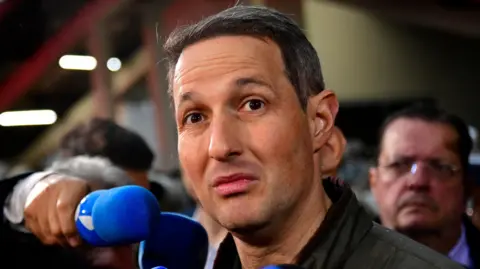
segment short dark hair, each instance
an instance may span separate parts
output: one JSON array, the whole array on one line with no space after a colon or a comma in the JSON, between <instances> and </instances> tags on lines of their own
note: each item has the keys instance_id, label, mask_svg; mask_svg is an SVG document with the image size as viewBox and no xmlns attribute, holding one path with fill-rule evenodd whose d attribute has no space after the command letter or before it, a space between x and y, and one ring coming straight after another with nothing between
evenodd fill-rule
<instances>
[{"instance_id":1,"label":"short dark hair","mask_svg":"<svg viewBox=\"0 0 480 269\"><path fill-rule=\"evenodd\" d=\"M108 119L94 118L85 124L81 124L66 134L63 138L60 145L61 155L68 157L83 155L103 157L108 159L115 165L125 169L129 169L141 171L145 171L151 168L154 158L154 154L145 141L140 135L123 127Z\"/></svg>"},{"instance_id":2,"label":"short dark hair","mask_svg":"<svg viewBox=\"0 0 480 269\"><path fill-rule=\"evenodd\" d=\"M441 123L450 126L458 135L456 143L457 152L461 162L462 167L466 173L469 169L469 156L472 150L473 144L467 124L458 116L448 112L434 104L429 104L421 103L419 104L415 104L396 112L388 117L383 123L380 129L379 138L379 144L378 153L380 153L383 142L383 137L387 128L388 128L390 124L398 119L416 119L432 123Z\"/></svg>"},{"instance_id":3,"label":"short dark hair","mask_svg":"<svg viewBox=\"0 0 480 269\"><path fill-rule=\"evenodd\" d=\"M272 39L280 48L285 68L285 72L296 92L302 107L306 108L309 97L317 94L325 88L320 62L316 51L295 21L286 15L267 7L237 5L214 15L205 18L197 23L178 28L172 32L164 45L168 67L168 78L170 86L169 90L171 93L174 70L180 56L185 48L200 41L215 37L233 35L240 35Z\"/></svg>"}]
</instances>

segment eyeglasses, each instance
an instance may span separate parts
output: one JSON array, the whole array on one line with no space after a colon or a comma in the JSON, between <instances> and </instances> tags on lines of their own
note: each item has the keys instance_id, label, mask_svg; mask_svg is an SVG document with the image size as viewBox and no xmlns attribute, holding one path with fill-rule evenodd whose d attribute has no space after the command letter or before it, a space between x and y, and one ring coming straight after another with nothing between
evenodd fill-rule
<instances>
[{"instance_id":1,"label":"eyeglasses","mask_svg":"<svg viewBox=\"0 0 480 269\"><path fill-rule=\"evenodd\" d=\"M434 178L442 181L451 179L458 174L461 170L458 166L434 160L426 161L401 160L385 165L379 165L378 167L382 169L386 172L389 179L400 179L407 175L412 175L416 174L421 166L425 167L425 172L429 173L430 176Z\"/></svg>"}]
</instances>

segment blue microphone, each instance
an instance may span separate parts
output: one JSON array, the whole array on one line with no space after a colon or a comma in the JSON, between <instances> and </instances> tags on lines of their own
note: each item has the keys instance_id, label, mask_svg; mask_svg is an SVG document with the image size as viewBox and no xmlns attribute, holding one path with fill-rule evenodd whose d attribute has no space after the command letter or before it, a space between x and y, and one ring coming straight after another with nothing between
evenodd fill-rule
<instances>
[{"instance_id":1,"label":"blue microphone","mask_svg":"<svg viewBox=\"0 0 480 269\"><path fill-rule=\"evenodd\" d=\"M110 246L131 244L141 242L139 252L139 263L141 269L150 269L160 266L170 269L203 269L206 262L208 250L208 236L201 224L183 215L172 213L161 213L157 200L151 192L144 188L136 186L125 186L103 191L95 191L84 198L77 209L76 225L81 237L90 244L96 246Z\"/></svg>"},{"instance_id":2,"label":"blue microphone","mask_svg":"<svg viewBox=\"0 0 480 269\"><path fill-rule=\"evenodd\" d=\"M160 217L161 221L154 231L150 238L155 238L155 240L145 240L140 243L138 258L139 264L141 269L149 269L155 266L161 265L169 269L181 269L185 268L194 269L204 269L207 260L208 252L208 237L206 232L200 223L186 216L175 213L162 212Z\"/></svg>"},{"instance_id":3,"label":"blue microphone","mask_svg":"<svg viewBox=\"0 0 480 269\"><path fill-rule=\"evenodd\" d=\"M94 230L94 226L92 218L92 210L95 203L99 197L107 191L105 190L100 190L91 193L82 199L79 205L76 210L75 216L76 226L79 233L84 240L89 243L93 245L101 247L111 245L103 240L102 240Z\"/></svg>"},{"instance_id":4,"label":"blue microphone","mask_svg":"<svg viewBox=\"0 0 480 269\"><path fill-rule=\"evenodd\" d=\"M154 195L146 189L138 186L126 186L105 190L95 191L86 196L80 203L77 209L76 220L77 229L81 237L88 243L94 246L102 246L125 245L137 243L148 238L151 232L159 222L160 214L160 208Z\"/></svg>"}]
</instances>

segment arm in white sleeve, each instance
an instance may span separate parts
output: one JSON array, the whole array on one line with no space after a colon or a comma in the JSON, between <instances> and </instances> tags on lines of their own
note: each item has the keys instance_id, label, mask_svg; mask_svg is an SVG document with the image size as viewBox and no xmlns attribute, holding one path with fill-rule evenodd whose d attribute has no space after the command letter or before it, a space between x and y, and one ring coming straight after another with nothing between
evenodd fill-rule
<instances>
[{"instance_id":1,"label":"arm in white sleeve","mask_svg":"<svg viewBox=\"0 0 480 269\"><path fill-rule=\"evenodd\" d=\"M24 211L26 202L29 195L31 191L37 183L41 181L50 175L55 173L51 171L46 171L44 172L38 172L31 175L21 181L14 187L13 192L9 196L6 201L3 210L4 215L7 220L15 227L17 227L21 230L25 230L22 225L24 218Z\"/></svg>"},{"instance_id":2,"label":"arm in white sleeve","mask_svg":"<svg viewBox=\"0 0 480 269\"><path fill-rule=\"evenodd\" d=\"M97 157L79 156L63 160L57 161L44 172L39 172L31 175L16 185L13 191L7 199L3 209L5 218L11 223L14 228L25 232L26 230L23 224L24 220L24 211L26 206L42 191L50 184L49 180L53 175L71 177L85 180L96 189L107 189L113 187L132 184L133 182L129 176L124 171L110 163L107 159Z\"/></svg>"}]
</instances>

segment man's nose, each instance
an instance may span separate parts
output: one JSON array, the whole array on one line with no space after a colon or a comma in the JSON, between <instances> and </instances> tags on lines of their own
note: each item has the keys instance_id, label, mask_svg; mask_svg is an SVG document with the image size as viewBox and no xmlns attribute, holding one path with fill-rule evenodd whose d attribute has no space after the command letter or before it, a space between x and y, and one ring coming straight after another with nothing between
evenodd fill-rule
<instances>
[{"instance_id":1,"label":"man's nose","mask_svg":"<svg viewBox=\"0 0 480 269\"><path fill-rule=\"evenodd\" d=\"M428 171L429 167L420 163L414 163L411 167L407 182L409 188L414 189L421 190L425 190L429 188L430 184L430 173L428 173Z\"/></svg>"},{"instance_id":2,"label":"man's nose","mask_svg":"<svg viewBox=\"0 0 480 269\"><path fill-rule=\"evenodd\" d=\"M241 134L238 129L237 120L232 117L223 117L215 119L213 122L212 120L210 127L211 129L209 145L209 157L221 161L226 161L231 158L240 155L242 152L242 146L240 138Z\"/></svg>"}]
</instances>

